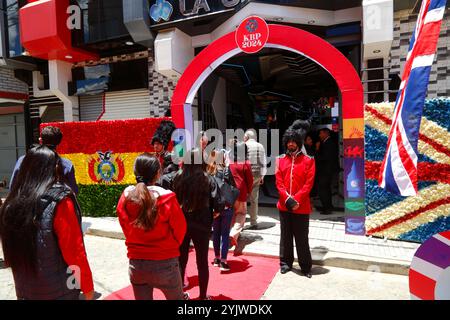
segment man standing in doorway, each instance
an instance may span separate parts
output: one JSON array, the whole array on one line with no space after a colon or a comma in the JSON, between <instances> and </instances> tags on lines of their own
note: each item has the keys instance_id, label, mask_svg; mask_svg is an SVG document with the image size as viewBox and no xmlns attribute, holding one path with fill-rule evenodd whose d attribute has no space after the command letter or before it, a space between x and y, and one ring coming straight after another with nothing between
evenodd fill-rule
<instances>
[{"instance_id":1,"label":"man standing in doorway","mask_svg":"<svg viewBox=\"0 0 450 320\"><path fill-rule=\"evenodd\" d=\"M250 228L257 228L258 218L258 214L259 188L263 183L267 168L266 153L263 145L257 142L256 132L254 129L250 129L245 132L244 137L244 142L246 143L248 152L248 160L250 161L252 170L253 180L252 190L249 198L250 204L249 215L250 213Z\"/></svg>"},{"instance_id":2,"label":"man standing in doorway","mask_svg":"<svg viewBox=\"0 0 450 320\"><path fill-rule=\"evenodd\" d=\"M287 150L285 154L278 157L276 163L276 184L280 197L277 206L280 212L280 226L281 230L280 245L280 272L283 274L291 270L294 259L293 239L295 239L296 249L298 259L302 274L311 279L312 259L309 244L309 218L311 211L310 199L309 195L314 183L315 167L315 162L313 158L303 154L301 150L303 146L304 139L310 125L309 121L296 120L291 127L287 129L283 137L283 144Z\"/></svg>"},{"instance_id":3,"label":"man standing in doorway","mask_svg":"<svg viewBox=\"0 0 450 320\"><path fill-rule=\"evenodd\" d=\"M63 137L62 133L58 127L51 126L47 126L42 129L40 138L39 139L39 143L46 146L55 151L56 151L57 147L61 142ZM79 194L78 193L78 187L76 182L74 166L70 160L61 157L61 161L63 169L64 182L71 188L75 195ZM11 189L15 178L18 174L21 165L24 158L22 155L17 161L11 178L9 187L11 191Z\"/></svg>"},{"instance_id":4,"label":"man standing in doorway","mask_svg":"<svg viewBox=\"0 0 450 320\"><path fill-rule=\"evenodd\" d=\"M332 202L332 184L334 176L339 171L338 156L338 147L331 137L331 132L328 128L319 129L319 136L320 142L318 143L318 147L316 155L318 193L322 206L321 214L327 215L332 214L333 207Z\"/></svg>"}]
</instances>

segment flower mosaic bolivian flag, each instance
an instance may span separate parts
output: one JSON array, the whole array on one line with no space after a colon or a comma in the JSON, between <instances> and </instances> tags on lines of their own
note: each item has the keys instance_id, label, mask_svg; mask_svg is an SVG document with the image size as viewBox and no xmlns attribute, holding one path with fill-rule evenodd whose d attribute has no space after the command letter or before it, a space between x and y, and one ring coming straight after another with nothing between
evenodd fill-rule
<instances>
[{"instance_id":1,"label":"flower mosaic bolivian flag","mask_svg":"<svg viewBox=\"0 0 450 320\"><path fill-rule=\"evenodd\" d=\"M95 197L98 201L99 193L107 189L117 188L120 195L121 186L125 187L136 183L134 175L134 162L138 155L144 152L154 152L150 142L161 121L171 118L147 118L145 119L119 120L90 122L69 122L41 124L41 128L50 125L59 127L63 135L63 139L57 150L60 156L70 160L74 165L77 184L81 187L79 197L83 210L83 201L89 201L89 197ZM83 214L94 215L97 213L84 210ZM116 203L108 203L104 205L114 208ZM116 201L104 199L106 201Z\"/></svg>"}]
</instances>

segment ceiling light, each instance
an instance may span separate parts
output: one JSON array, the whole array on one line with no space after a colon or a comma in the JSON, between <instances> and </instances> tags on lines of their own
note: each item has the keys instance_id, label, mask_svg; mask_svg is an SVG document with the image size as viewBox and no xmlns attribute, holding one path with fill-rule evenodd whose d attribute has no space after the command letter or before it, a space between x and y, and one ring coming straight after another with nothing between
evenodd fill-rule
<instances>
[{"instance_id":1,"label":"ceiling light","mask_svg":"<svg viewBox=\"0 0 450 320\"><path fill-rule=\"evenodd\" d=\"M381 52L381 50L377 49L378 50L373 50L373 54L374 52L376 54Z\"/></svg>"},{"instance_id":2,"label":"ceiling light","mask_svg":"<svg viewBox=\"0 0 450 320\"><path fill-rule=\"evenodd\" d=\"M130 46L134 45L134 42L128 41L124 43L129 46Z\"/></svg>"}]
</instances>

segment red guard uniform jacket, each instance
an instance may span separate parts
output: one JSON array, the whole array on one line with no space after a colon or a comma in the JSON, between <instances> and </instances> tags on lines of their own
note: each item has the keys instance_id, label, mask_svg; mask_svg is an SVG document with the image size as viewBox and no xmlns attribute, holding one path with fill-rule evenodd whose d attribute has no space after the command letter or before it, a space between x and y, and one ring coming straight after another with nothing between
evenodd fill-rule
<instances>
[{"instance_id":1,"label":"red guard uniform jacket","mask_svg":"<svg viewBox=\"0 0 450 320\"><path fill-rule=\"evenodd\" d=\"M298 214L311 214L311 208L310 199L309 195L314 183L315 169L315 163L314 159L299 152L297 154L293 155L288 154L278 157L276 161L276 184L280 197L276 207L281 211L288 211L285 204L290 194L299 204L299 209L290 212Z\"/></svg>"}]
</instances>

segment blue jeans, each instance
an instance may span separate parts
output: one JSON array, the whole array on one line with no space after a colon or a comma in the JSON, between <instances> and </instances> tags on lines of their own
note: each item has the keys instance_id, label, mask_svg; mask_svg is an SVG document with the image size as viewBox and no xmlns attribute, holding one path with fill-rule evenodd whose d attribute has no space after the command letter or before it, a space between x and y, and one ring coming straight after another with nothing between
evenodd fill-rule
<instances>
[{"instance_id":1,"label":"blue jeans","mask_svg":"<svg viewBox=\"0 0 450 320\"><path fill-rule=\"evenodd\" d=\"M217 257L221 256L221 260L226 260L227 258L229 247L229 239L231 223L233 215L233 208L228 208L223 211L213 222L213 243L215 255ZM219 248L222 244L221 249Z\"/></svg>"},{"instance_id":2,"label":"blue jeans","mask_svg":"<svg viewBox=\"0 0 450 320\"><path fill-rule=\"evenodd\" d=\"M183 296L182 283L179 266L179 260L178 257L159 261L155 260L142 260L132 259L130 260L129 269L130 280L136 300L153 300L153 289L157 288L161 290L165 296L167 300L182 300Z\"/></svg>"}]
</instances>

